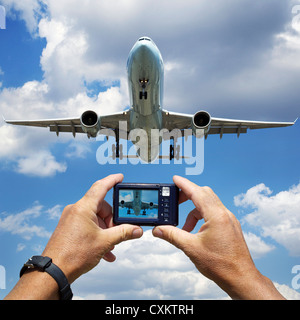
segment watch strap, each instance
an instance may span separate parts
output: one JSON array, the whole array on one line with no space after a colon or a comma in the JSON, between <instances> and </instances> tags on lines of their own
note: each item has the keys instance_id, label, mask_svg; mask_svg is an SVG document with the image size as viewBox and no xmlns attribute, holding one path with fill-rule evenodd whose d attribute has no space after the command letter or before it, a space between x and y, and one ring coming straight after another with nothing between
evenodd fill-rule
<instances>
[{"instance_id":1,"label":"watch strap","mask_svg":"<svg viewBox=\"0 0 300 320\"><path fill-rule=\"evenodd\" d=\"M47 257L39 256L34 256L28 260L24 265L20 272L20 278L24 274L26 270L34 268L36 268L44 272L47 272L50 276L54 278L57 283L59 287L60 297L61 300L71 300L73 296L73 294L71 288L65 275L60 268L53 263L51 258Z\"/></svg>"}]
</instances>

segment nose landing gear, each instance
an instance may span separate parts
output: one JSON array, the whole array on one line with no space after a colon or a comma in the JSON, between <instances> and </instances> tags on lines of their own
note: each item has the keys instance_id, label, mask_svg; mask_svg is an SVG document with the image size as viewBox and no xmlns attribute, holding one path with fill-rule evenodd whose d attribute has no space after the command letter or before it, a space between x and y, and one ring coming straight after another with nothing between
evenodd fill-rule
<instances>
[{"instance_id":1,"label":"nose landing gear","mask_svg":"<svg viewBox=\"0 0 300 320\"><path fill-rule=\"evenodd\" d=\"M140 79L139 82L142 89L142 91L140 91L140 94L139 97L141 101L144 97L145 100L147 100L148 96L146 89L147 84L148 86L149 80L144 78L142 79Z\"/></svg>"}]
</instances>

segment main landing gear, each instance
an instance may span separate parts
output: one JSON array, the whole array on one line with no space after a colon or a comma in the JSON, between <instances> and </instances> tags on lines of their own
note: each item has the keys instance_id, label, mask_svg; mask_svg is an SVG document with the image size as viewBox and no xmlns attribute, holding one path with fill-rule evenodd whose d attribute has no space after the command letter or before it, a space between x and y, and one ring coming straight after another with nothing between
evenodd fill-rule
<instances>
[{"instance_id":1,"label":"main landing gear","mask_svg":"<svg viewBox=\"0 0 300 320\"><path fill-rule=\"evenodd\" d=\"M114 161L116 158L120 158L118 159L122 160L124 156L123 155L123 145L120 145L119 133L116 129L116 143L112 145L112 157Z\"/></svg>"},{"instance_id":2,"label":"main landing gear","mask_svg":"<svg viewBox=\"0 0 300 320\"><path fill-rule=\"evenodd\" d=\"M179 160L180 156L180 145L176 145L176 141L173 139L172 138L173 142L173 146L172 144L170 144L170 148L169 159L172 160L175 158L177 160Z\"/></svg>"}]
</instances>

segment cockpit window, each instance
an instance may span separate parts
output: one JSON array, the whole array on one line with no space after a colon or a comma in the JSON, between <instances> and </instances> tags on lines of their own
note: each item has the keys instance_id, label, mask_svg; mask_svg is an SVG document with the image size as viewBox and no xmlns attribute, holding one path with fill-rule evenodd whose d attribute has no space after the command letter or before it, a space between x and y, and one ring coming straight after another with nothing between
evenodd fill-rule
<instances>
[{"instance_id":1,"label":"cockpit window","mask_svg":"<svg viewBox=\"0 0 300 320\"><path fill-rule=\"evenodd\" d=\"M140 41L144 40L151 41L151 39L147 37L143 37L138 40Z\"/></svg>"}]
</instances>

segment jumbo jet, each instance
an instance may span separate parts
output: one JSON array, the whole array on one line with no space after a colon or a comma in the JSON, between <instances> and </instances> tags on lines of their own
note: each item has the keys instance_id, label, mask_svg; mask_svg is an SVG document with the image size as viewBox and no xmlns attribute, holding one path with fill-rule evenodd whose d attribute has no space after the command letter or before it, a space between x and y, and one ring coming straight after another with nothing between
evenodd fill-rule
<instances>
[{"instance_id":1,"label":"jumbo jet","mask_svg":"<svg viewBox=\"0 0 300 320\"><path fill-rule=\"evenodd\" d=\"M131 208L136 216L140 215L142 209L143 211L142 215L146 215L146 210L151 209L158 209L158 204L156 204L152 202L148 202L142 201L141 196L142 190L133 190L133 197L132 201L127 201L123 200L119 201L119 206L122 208L127 208L127 214L131 214L130 210Z\"/></svg>"},{"instance_id":2,"label":"jumbo jet","mask_svg":"<svg viewBox=\"0 0 300 320\"><path fill-rule=\"evenodd\" d=\"M60 132L71 132L75 138L77 133L84 133L89 137L96 137L101 129L111 129L115 133L116 143L114 146L115 156L120 158L120 128L119 123L125 123L125 139L129 140L130 137L129 132L134 129L143 129L148 135L147 143L143 145L149 150L143 160L147 162L151 162L159 156L159 148L152 148L155 143L157 147L162 143L162 139L151 139L151 129L166 129L170 131L177 129L183 131L187 128L197 138L197 131L201 130L204 134L206 139L209 134L219 134L221 138L225 134L235 134L239 137L243 133L247 133L247 129L259 129L277 127L285 127L293 125L296 122L269 122L241 120L218 118L213 117L206 111L199 111L194 114L189 114L173 112L163 109L164 77L164 63L160 52L153 40L146 36L140 38L134 45L129 55L127 65L128 79L130 98L130 110L104 115L99 115L94 111L87 111L77 118L42 120L31 120L27 121L13 120L6 121L6 123L17 125L40 127L47 127L58 136ZM177 147L170 145L170 159L174 158L174 151ZM140 149L136 155L141 156ZM168 139L173 139L170 135Z\"/></svg>"}]
</instances>

